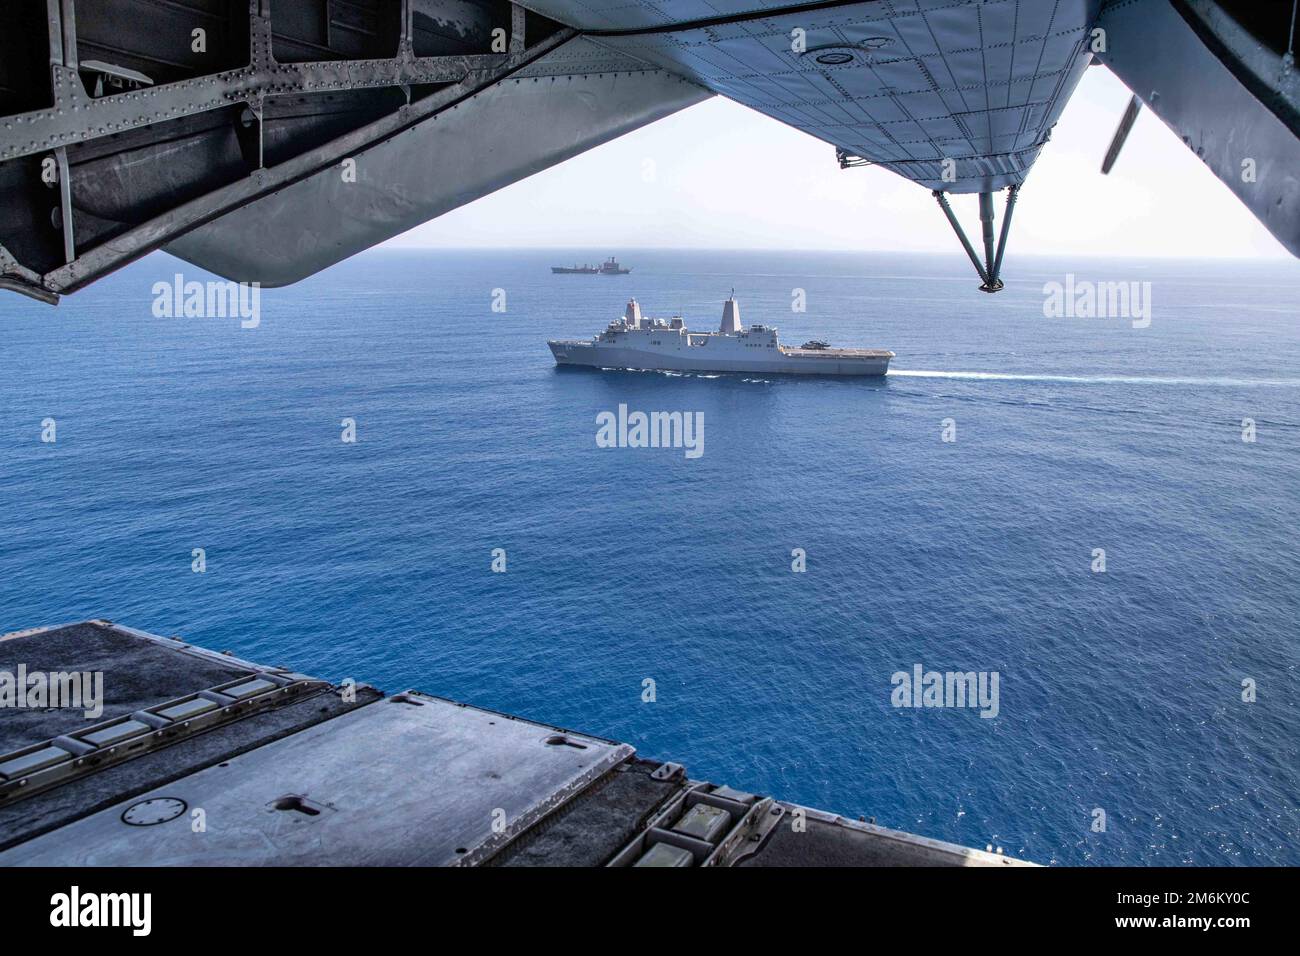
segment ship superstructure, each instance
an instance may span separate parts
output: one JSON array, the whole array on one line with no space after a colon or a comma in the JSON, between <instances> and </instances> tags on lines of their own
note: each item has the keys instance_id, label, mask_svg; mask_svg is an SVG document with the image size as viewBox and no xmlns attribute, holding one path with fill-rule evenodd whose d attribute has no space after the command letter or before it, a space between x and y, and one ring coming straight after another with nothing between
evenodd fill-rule
<instances>
[{"instance_id":1,"label":"ship superstructure","mask_svg":"<svg viewBox=\"0 0 1300 956\"><path fill-rule=\"evenodd\" d=\"M832 348L817 340L799 348L781 346L777 328L755 323L746 328L741 322L739 305L734 295L726 300L718 332L691 332L680 315L665 320L644 316L636 299L630 300L623 315L590 340L553 340L548 343L557 364L610 368L683 371L872 376L884 376L894 352L880 349Z\"/></svg>"}]
</instances>

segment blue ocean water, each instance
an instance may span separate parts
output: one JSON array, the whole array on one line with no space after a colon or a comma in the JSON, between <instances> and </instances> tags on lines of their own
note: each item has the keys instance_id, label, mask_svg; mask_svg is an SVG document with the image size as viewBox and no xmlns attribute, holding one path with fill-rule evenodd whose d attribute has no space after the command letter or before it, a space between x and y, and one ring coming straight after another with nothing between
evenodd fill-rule
<instances>
[{"instance_id":1,"label":"blue ocean water","mask_svg":"<svg viewBox=\"0 0 1300 956\"><path fill-rule=\"evenodd\" d=\"M1296 685L1300 611L1300 274L1298 264L1014 259L1001 295L981 295L965 261L938 256L623 251L630 277L551 276L548 265L599 257L589 252L370 252L291 288L263 291L259 328L220 318L154 318L152 283L207 275L159 253L50 308L6 294L1 298L0 631L98 616L335 679L350 677L394 691L410 687L633 743L643 754L685 762L692 774L931 836L1059 864L1300 864L1300 699ZM544 340L593 335L635 294L649 315L685 314L690 327L713 328L733 286L745 320L779 325L784 340L893 348L895 370L884 382L556 370ZM999 713L891 707L891 674L915 666L1000 673ZM704 413L706 450L597 448L596 415L618 408ZM1078 279L1151 282L1151 321L1043 317L1043 284ZM506 548L508 573L490 572L492 549ZM57 443L40 442L43 419L57 420ZM343 418L356 419L357 443L340 441ZM807 551L807 573L791 573L793 548ZM208 570L191 572L191 549L202 547ZM1106 573L1092 572L1093 549L1105 548ZM1242 680L1256 682L1257 701L1242 702ZM1257 441L1242 441L1242 419L1256 422ZM1095 808L1106 811L1106 832L1091 832ZM792 311L793 289L805 290L807 311ZM941 441L943 420L955 421L957 441Z\"/></svg>"}]
</instances>

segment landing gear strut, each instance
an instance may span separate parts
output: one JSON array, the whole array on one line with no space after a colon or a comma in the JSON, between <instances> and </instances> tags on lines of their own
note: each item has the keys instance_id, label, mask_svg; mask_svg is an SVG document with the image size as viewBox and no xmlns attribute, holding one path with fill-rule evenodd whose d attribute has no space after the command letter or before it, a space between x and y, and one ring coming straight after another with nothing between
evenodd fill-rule
<instances>
[{"instance_id":1,"label":"landing gear strut","mask_svg":"<svg viewBox=\"0 0 1300 956\"><path fill-rule=\"evenodd\" d=\"M1001 231L995 250L994 241L994 214L992 193L987 191L979 193L979 205L984 253L984 259L982 263L953 212L943 191L935 190L933 194L945 214L982 281L980 290L991 294L1003 288L1000 271L1019 186L1013 185L1007 188L1007 199Z\"/></svg>"}]
</instances>

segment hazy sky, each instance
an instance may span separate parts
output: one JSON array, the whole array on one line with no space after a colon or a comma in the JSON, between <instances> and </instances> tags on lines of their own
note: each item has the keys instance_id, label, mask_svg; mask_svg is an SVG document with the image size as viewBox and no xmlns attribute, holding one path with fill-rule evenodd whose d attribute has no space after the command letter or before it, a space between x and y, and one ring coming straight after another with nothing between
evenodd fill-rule
<instances>
[{"instance_id":1,"label":"hazy sky","mask_svg":"<svg viewBox=\"0 0 1300 956\"><path fill-rule=\"evenodd\" d=\"M929 251L960 254L960 247L928 191L882 168L838 169L833 147L726 99L716 97L494 193L392 240L390 245L455 247L574 246L598 254L640 247L685 247ZM1100 175L1101 160L1130 94L1104 66L1086 72L1021 192L1008 249L1014 254L1290 257L1284 249L1154 114L1143 110L1111 175ZM977 240L979 228L974 197L958 197L954 204L969 235ZM644 175L650 160L654 176Z\"/></svg>"}]
</instances>

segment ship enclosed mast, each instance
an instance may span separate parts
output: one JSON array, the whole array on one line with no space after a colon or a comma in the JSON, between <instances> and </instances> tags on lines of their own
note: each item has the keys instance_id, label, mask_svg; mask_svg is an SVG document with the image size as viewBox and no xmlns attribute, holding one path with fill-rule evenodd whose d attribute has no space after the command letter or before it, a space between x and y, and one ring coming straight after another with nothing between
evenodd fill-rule
<instances>
[{"instance_id":1,"label":"ship enclosed mast","mask_svg":"<svg viewBox=\"0 0 1300 956\"><path fill-rule=\"evenodd\" d=\"M734 289L732 296L725 300L722 319L719 330L720 334L736 334L743 330L740 320L738 301L734 299Z\"/></svg>"}]
</instances>

